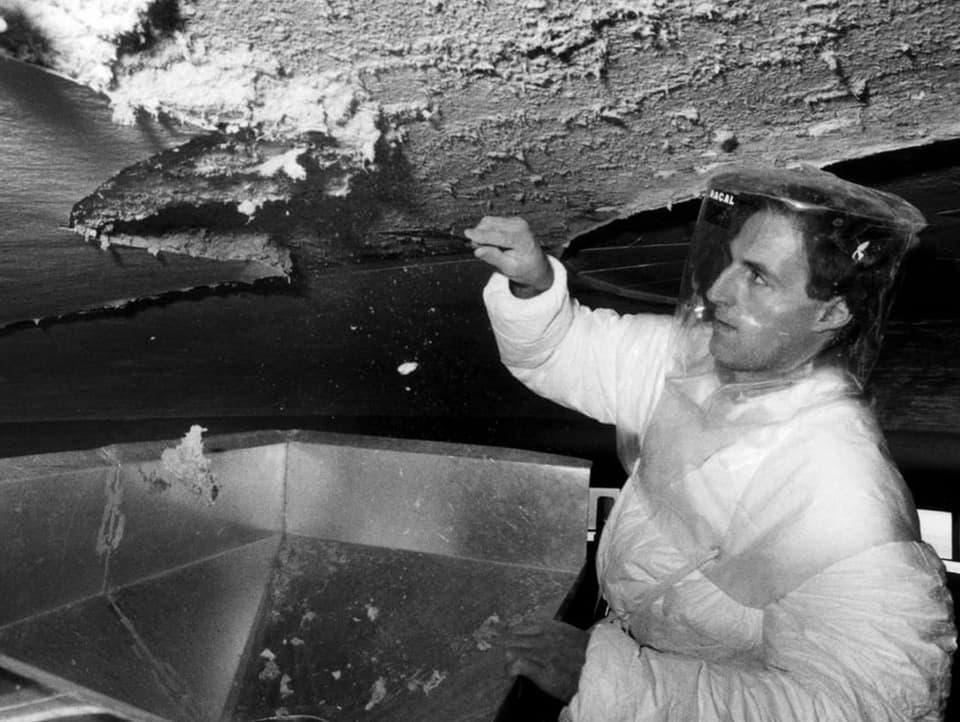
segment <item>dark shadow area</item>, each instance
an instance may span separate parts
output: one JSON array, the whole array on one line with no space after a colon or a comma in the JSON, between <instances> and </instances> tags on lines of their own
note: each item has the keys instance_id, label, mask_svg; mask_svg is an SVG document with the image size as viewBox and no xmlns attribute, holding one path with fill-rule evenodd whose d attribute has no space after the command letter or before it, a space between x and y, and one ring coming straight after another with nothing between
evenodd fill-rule
<instances>
[{"instance_id":1,"label":"dark shadow area","mask_svg":"<svg viewBox=\"0 0 960 722\"><path fill-rule=\"evenodd\" d=\"M960 233L960 140L945 140L911 148L896 150L831 165L827 169L846 179L896 194L917 206L925 215L928 225L921 233L919 246L904 262L899 292L891 316L891 320L960 319L960 297L955 290L960 284L960 244L957 240Z\"/></svg>"},{"instance_id":2,"label":"dark shadow area","mask_svg":"<svg viewBox=\"0 0 960 722\"><path fill-rule=\"evenodd\" d=\"M52 50L52 46L41 30L35 26L18 6L3 8L0 12L0 16L6 24L6 30L0 34L0 51L18 60L29 63L42 64Z\"/></svg>"},{"instance_id":3,"label":"dark shadow area","mask_svg":"<svg viewBox=\"0 0 960 722\"><path fill-rule=\"evenodd\" d=\"M928 172L952 168L957 166L960 159L960 140L942 140L920 145L873 154L865 157L841 161L825 166L825 169L853 182L875 187L888 188L915 203L921 203L920 199L910 192L911 180ZM892 190L895 186L900 190Z\"/></svg>"},{"instance_id":4,"label":"dark shadow area","mask_svg":"<svg viewBox=\"0 0 960 722\"><path fill-rule=\"evenodd\" d=\"M15 105L23 121L47 128L57 134L60 142L72 141L73 148L81 155L92 152L99 146L110 146L112 130L102 121L109 117L105 98L103 119L96 117L89 106L85 107L76 101L78 88L69 80L35 68L30 72L23 72L14 61L0 58L0 89ZM0 33L0 41L9 34ZM38 93L38 80L43 91Z\"/></svg>"},{"instance_id":5,"label":"dark shadow area","mask_svg":"<svg viewBox=\"0 0 960 722\"><path fill-rule=\"evenodd\" d=\"M142 15L140 28L124 34L119 38L117 46L117 54L119 59L126 55L149 50L163 39L172 36L175 32L185 29L185 20L181 11L179 0L154 0Z\"/></svg>"},{"instance_id":6,"label":"dark shadow area","mask_svg":"<svg viewBox=\"0 0 960 722\"><path fill-rule=\"evenodd\" d=\"M14 335L25 329L32 328L46 329L63 324L98 324L107 319L133 319L148 309L166 308L172 305L213 298L227 298L243 294L250 297L266 299L279 296L298 297L303 295L296 285L282 278L261 278L254 283L229 281L207 286L197 286L184 290L174 290L125 301L122 305L114 304L104 307L65 313L59 316L42 318L34 321L26 320L8 324L0 327L0 338ZM116 262L123 266L123 257L118 255ZM164 263L162 253L156 263Z\"/></svg>"},{"instance_id":7,"label":"dark shadow area","mask_svg":"<svg viewBox=\"0 0 960 722\"><path fill-rule=\"evenodd\" d=\"M663 208L647 211L612 221L578 237L572 241L563 257L564 262L576 273L570 284L573 291L595 301L597 305L611 305L624 312L632 310L670 311L678 294L689 241L699 211L699 200L691 200Z\"/></svg>"}]
</instances>

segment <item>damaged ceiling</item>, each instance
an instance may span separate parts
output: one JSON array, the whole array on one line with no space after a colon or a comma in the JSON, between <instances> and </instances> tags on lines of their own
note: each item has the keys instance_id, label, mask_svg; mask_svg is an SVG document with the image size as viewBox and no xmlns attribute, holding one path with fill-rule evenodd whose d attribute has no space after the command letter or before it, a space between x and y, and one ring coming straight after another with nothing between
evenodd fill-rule
<instances>
[{"instance_id":1,"label":"damaged ceiling","mask_svg":"<svg viewBox=\"0 0 960 722\"><path fill-rule=\"evenodd\" d=\"M959 76L960 6L950 1L745 0L615 1L509 0L286 0L231 2L212 0L139 0L128 3L0 0L0 44L10 56L39 64L107 96L114 123L162 122L186 129L189 139L138 159L76 199L68 224L96 245L251 264L256 277L293 277L314 287L331 268L384 259L416 260L464 252L458 243L425 244L421 237L385 237L379 232L399 228L463 229L487 214L523 215L533 222L545 244L559 253L573 238L616 219L695 197L706 173L723 163L827 164L960 136Z\"/></svg>"},{"instance_id":2,"label":"damaged ceiling","mask_svg":"<svg viewBox=\"0 0 960 722\"><path fill-rule=\"evenodd\" d=\"M520 388L500 365L479 296L489 271L453 239L431 239L416 228L460 232L487 214L522 214L573 272L574 293L587 303L661 311L670 293L637 270L657 263L653 281L670 281L685 252L686 232L704 176L721 163L812 163L905 195L929 215L921 273L909 273L902 297L909 312L893 320L875 376L878 414L886 430L952 431L960 421L955 247L960 148L958 4L941 0L666 2L557 2L216 1L0 0L0 124L8 180L0 196L0 359L0 436L8 451L80 445L77 420L88 422L89 443L106 443L132 433L177 435L184 420L222 430L225 418L250 427L289 425L514 444L579 455L595 428Z\"/></svg>"}]
</instances>

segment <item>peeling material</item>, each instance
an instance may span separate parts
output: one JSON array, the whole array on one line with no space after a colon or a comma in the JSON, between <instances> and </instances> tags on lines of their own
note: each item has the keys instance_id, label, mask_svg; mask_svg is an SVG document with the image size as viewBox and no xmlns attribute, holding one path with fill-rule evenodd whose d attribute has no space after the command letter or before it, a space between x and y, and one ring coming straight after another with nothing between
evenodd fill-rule
<instances>
[{"instance_id":1,"label":"peeling material","mask_svg":"<svg viewBox=\"0 0 960 722\"><path fill-rule=\"evenodd\" d=\"M171 475L182 485L211 504L215 502L221 490L215 476L211 470L211 460L204 455L202 436L206 429L198 425L193 425L177 446L163 450L161 457L161 467L164 472Z\"/></svg>"},{"instance_id":2,"label":"peeling material","mask_svg":"<svg viewBox=\"0 0 960 722\"><path fill-rule=\"evenodd\" d=\"M307 151L307 147L298 147L267 160L255 169L258 174L265 177L270 177L281 171L287 175L291 180L305 180L307 176L306 171L303 166L299 164L298 159Z\"/></svg>"},{"instance_id":3,"label":"peeling material","mask_svg":"<svg viewBox=\"0 0 960 722\"><path fill-rule=\"evenodd\" d=\"M734 161L777 164L861 157L873 145L909 145L923 133L943 139L958 122L956 37L942 30L960 24L960 5L942 0L893 6L820 0L745 3L728 0L664 0L500 3L418 0L306 3L302 0L279 0L268 7L244 2L183 2L180 21L164 28L149 26L144 0L122 13L90 1L37 0L29 5L40 26L51 28L52 50L37 58L56 71L108 93L119 120L132 123L140 113L206 128L228 146L184 147L192 161L126 170L102 188L103 200L83 199L75 214L75 228L94 243L135 245L157 253L203 253L218 258L253 258L266 275L291 276L290 252L310 257L297 268L323 268L364 258L429 257L413 243L380 245L369 237L394 221L411 226L466 227L487 213L528 216L551 247L561 247L596 222L584 209L613 206L628 214L697 195L704 159L735 151ZM55 29L81 13L98 41L88 45ZM856 124L829 123L849 106L862 112ZM550 178L533 192L526 178ZM130 45L130 33L143 35L144 43Z\"/></svg>"},{"instance_id":4,"label":"peeling material","mask_svg":"<svg viewBox=\"0 0 960 722\"><path fill-rule=\"evenodd\" d=\"M850 116L846 117L841 117L819 123L812 125L807 128L807 134L812 137L818 137L832 133L841 131L846 128L856 126L859 122L858 118Z\"/></svg>"},{"instance_id":5,"label":"peeling material","mask_svg":"<svg viewBox=\"0 0 960 722\"><path fill-rule=\"evenodd\" d=\"M290 148L256 139L248 134L213 134L150 158L123 171L73 207L70 221L72 230L105 249L112 244L146 249L153 254L174 253L216 260L239 260L257 264L263 277L276 276L288 279L292 270L291 252L278 241L302 216L291 217L291 210L304 195L339 195L351 174L360 171L339 153L316 145L300 144Z\"/></svg>"},{"instance_id":6,"label":"peeling material","mask_svg":"<svg viewBox=\"0 0 960 722\"><path fill-rule=\"evenodd\" d=\"M46 65L100 91L106 90L113 81L112 64L116 62L119 44L123 37L143 30L146 12L152 0L133 0L117 3L96 2L89 0L71 3L57 2L16 2L12 0L3 0L0 4L0 14L20 15L20 23L38 33L43 42L33 42L23 50L24 59ZM10 25L4 20L4 33Z\"/></svg>"}]
</instances>

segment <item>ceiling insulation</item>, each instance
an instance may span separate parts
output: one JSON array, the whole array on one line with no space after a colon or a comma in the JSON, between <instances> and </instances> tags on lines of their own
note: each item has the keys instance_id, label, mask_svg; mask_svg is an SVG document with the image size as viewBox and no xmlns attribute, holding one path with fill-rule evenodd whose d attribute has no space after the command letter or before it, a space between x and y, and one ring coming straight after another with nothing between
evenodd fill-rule
<instances>
[{"instance_id":1,"label":"ceiling insulation","mask_svg":"<svg viewBox=\"0 0 960 722\"><path fill-rule=\"evenodd\" d=\"M322 273L337 263L383 258L428 258L438 251L412 243L384 244L376 232L403 225L460 231L486 215L524 215L553 249L613 219L695 197L709 171L726 163L828 163L960 136L960 109L957 105L960 6L948 0L898 3L768 0L509 1L505 0L278 0L270 2L211 0L142 0L119 9L106 0L37 0L28 5L0 0L0 46L106 94L116 123L135 122L145 114L209 134L203 140L135 162L75 206L72 226L90 241L207 258L256 260L281 275ZM82 33L65 32L70 20L84 28Z\"/></svg>"}]
</instances>

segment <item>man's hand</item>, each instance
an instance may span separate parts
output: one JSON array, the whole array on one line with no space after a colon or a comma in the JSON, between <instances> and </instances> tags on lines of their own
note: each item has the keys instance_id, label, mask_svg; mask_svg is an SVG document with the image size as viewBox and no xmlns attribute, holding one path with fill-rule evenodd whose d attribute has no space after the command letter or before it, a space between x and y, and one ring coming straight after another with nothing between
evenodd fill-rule
<instances>
[{"instance_id":1,"label":"man's hand","mask_svg":"<svg viewBox=\"0 0 960 722\"><path fill-rule=\"evenodd\" d=\"M537 242L523 218L484 217L475 228L465 230L465 234L473 243L475 256L494 267L511 281L511 289L515 295L526 298L536 295L550 288L553 282L553 270L542 247Z\"/></svg>"},{"instance_id":2,"label":"man's hand","mask_svg":"<svg viewBox=\"0 0 960 722\"><path fill-rule=\"evenodd\" d=\"M541 690L565 703L577 693L579 677L585 661L589 632L561 622L551 620L520 625L510 628L502 635L507 663L507 673L512 676L522 675L534 682Z\"/></svg>"}]
</instances>

